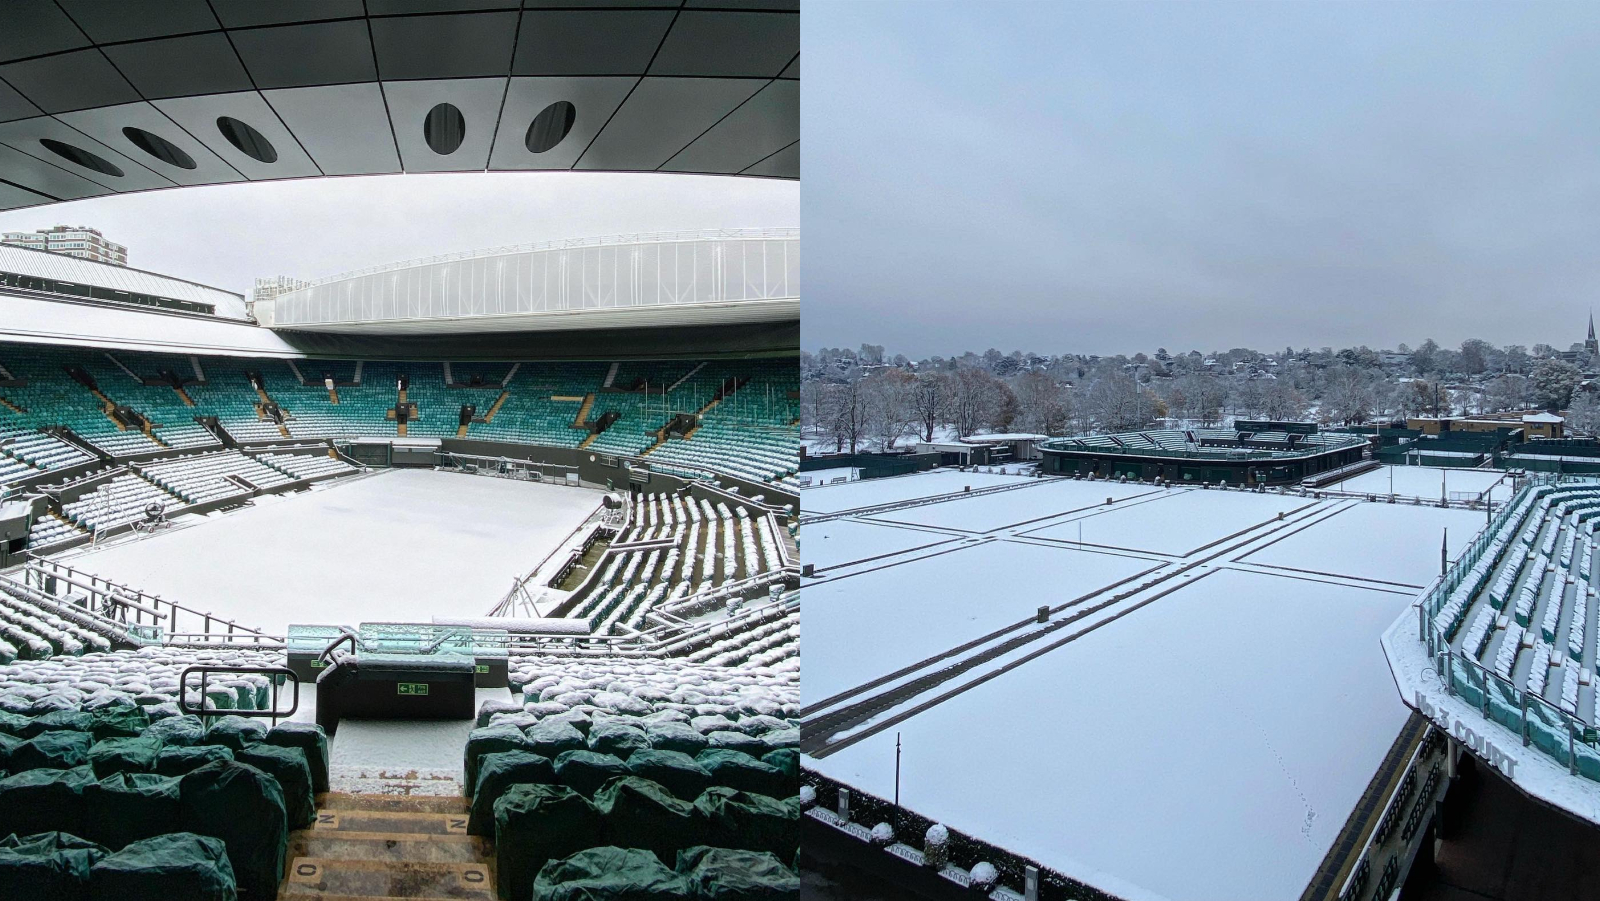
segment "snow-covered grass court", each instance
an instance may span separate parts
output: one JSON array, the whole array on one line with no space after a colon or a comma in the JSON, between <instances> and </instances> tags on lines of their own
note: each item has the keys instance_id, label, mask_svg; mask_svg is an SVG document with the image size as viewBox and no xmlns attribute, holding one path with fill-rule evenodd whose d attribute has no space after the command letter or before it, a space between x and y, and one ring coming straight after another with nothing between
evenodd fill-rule
<instances>
[{"instance_id":1,"label":"snow-covered grass court","mask_svg":"<svg viewBox=\"0 0 1600 901\"><path fill-rule=\"evenodd\" d=\"M526 573L597 509L603 494L590 490L427 470L393 470L258 504L252 508L209 517L142 540L124 538L65 560L74 567L279 636L292 623L355 625L365 621L430 621L434 615L482 616L508 591L514 577Z\"/></svg>"},{"instance_id":2,"label":"snow-covered grass court","mask_svg":"<svg viewBox=\"0 0 1600 901\"><path fill-rule=\"evenodd\" d=\"M1509 474L1500 470L1471 470L1421 466L1385 466L1329 486L1329 490L1352 493L1393 494L1398 497L1437 501L1442 497L1459 498L1464 491L1478 496L1490 491L1490 499L1497 503L1508 500L1513 494Z\"/></svg>"},{"instance_id":3,"label":"snow-covered grass court","mask_svg":"<svg viewBox=\"0 0 1600 901\"><path fill-rule=\"evenodd\" d=\"M895 735L904 741L901 801L912 810L1129 899L1294 898L1317 871L1409 715L1385 666L1378 637L1439 570L1440 541L1448 528L1450 555L1459 553L1486 521L1481 511L1298 495L938 472L801 491L802 510L834 519L802 524L801 558L817 568L806 584L805 749L809 769L882 798L893 797ZM915 503L954 490L1026 483L1012 491ZM1450 489L1482 483L1484 473L1450 473ZM1035 621L1040 605L1051 607L1046 623Z\"/></svg>"}]
</instances>

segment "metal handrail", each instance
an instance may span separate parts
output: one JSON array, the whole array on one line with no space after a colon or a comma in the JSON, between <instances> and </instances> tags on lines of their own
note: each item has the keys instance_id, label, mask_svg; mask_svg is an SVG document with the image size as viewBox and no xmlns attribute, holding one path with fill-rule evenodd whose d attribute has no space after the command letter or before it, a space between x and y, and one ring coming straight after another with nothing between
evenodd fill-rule
<instances>
[{"instance_id":1,"label":"metal handrail","mask_svg":"<svg viewBox=\"0 0 1600 901\"><path fill-rule=\"evenodd\" d=\"M299 700L299 680L293 671L283 667L254 667L193 665L184 669L180 676L178 688L178 707L184 713L204 716L233 715L251 718L271 718L275 726L278 719L288 719L297 712ZM294 687L291 707L286 711L278 711L279 681L275 677L272 681L272 704L270 710L262 711L233 710L221 711L205 708L207 680L212 673L218 674L282 676ZM191 673L200 673L199 708L193 707L188 703L188 679Z\"/></svg>"}]
</instances>

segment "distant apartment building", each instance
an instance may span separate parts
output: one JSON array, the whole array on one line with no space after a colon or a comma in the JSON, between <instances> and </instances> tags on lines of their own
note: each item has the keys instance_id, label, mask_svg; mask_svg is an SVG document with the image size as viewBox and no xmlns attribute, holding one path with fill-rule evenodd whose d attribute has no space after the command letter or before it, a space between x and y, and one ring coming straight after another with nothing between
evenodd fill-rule
<instances>
[{"instance_id":1,"label":"distant apartment building","mask_svg":"<svg viewBox=\"0 0 1600 901\"><path fill-rule=\"evenodd\" d=\"M282 294L298 290L307 286L308 282L281 275L270 278L257 278L251 299L247 304L247 313L261 325L272 326L275 320L274 311L276 298Z\"/></svg>"},{"instance_id":2,"label":"distant apartment building","mask_svg":"<svg viewBox=\"0 0 1600 901\"><path fill-rule=\"evenodd\" d=\"M120 266L127 266L127 247L107 240L99 230L80 226L57 226L32 232L7 232L0 236L0 243L69 256L97 262Z\"/></svg>"}]
</instances>

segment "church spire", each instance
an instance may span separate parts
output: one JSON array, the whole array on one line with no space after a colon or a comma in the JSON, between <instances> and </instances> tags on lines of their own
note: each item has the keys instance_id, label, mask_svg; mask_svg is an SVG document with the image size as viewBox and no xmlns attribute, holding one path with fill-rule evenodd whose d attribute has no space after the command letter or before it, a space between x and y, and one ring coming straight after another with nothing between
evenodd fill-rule
<instances>
[{"instance_id":1,"label":"church spire","mask_svg":"<svg viewBox=\"0 0 1600 901\"><path fill-rule=\"evenodd\" d=\"M1596 342L1596 333L1593 313L1591 308L1589 319L1587 339L1590 342Z\"/></svg>"},{"instance_id":2,"label":"church spire","mask_svg":"<svg viewBox=\"0 0 1600 901\"><path fill-rule=\"evenodd\" d=\"M1588 332L1586 340L1584 343L1585 349L1590 355L1600 355L1600 340L1597 340L1593 312L1591 307L1589 319Z\"/></svg>"}]
</instances>

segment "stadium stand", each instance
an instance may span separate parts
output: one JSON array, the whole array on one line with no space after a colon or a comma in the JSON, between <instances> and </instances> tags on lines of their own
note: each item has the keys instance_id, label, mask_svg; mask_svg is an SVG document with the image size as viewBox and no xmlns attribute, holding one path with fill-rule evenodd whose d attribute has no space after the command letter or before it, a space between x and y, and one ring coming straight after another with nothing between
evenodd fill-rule
<instances>
[{"instance_id":1,"label":"stadium stand","mask_svg":"<svg viewBox=\"0 0 1600 901\"><path fill-rule=\"evenodd\" d=\"M306 438L405 437L467 437L644 457L654 466L686 474L707 468L759 483L791 478L798 468L794 437L798 413L796 374L788 360L685 362L459 364L306 360L294 361L148 354L15 344L0 346L0 363L16 377L0 390L0 483L38 476L41 472L91 462L91 449L115 461L148 459L176 451L223 450L224 439L204 424L213 420L229 443L256 445ZM469 422L462 424L463 407L471 407Z\"/></svg>"},{"instance_id":2,"label":"stadium stand","mask_svg":"<svg viewBox=\"0 0 1600 901\"><path fill-rule=\"evenodd\" d=\"M1530 743L1590 779L1600 781L1600 753L1590 741L1569 742L1569 734L1580 722L1595 723L1599 698L1591 684L1600 644L1588 621L1593 574L1593 546L1600 523L1600 487L1592 483L1532 485L1520 492L1475 559L1463 564L1457 584L1437 594L1430 618L1437 637L1451 649L1451 680L1456 693L1484 710L1488 717L1528 736Z\"/></svg>"}]
</instances>

